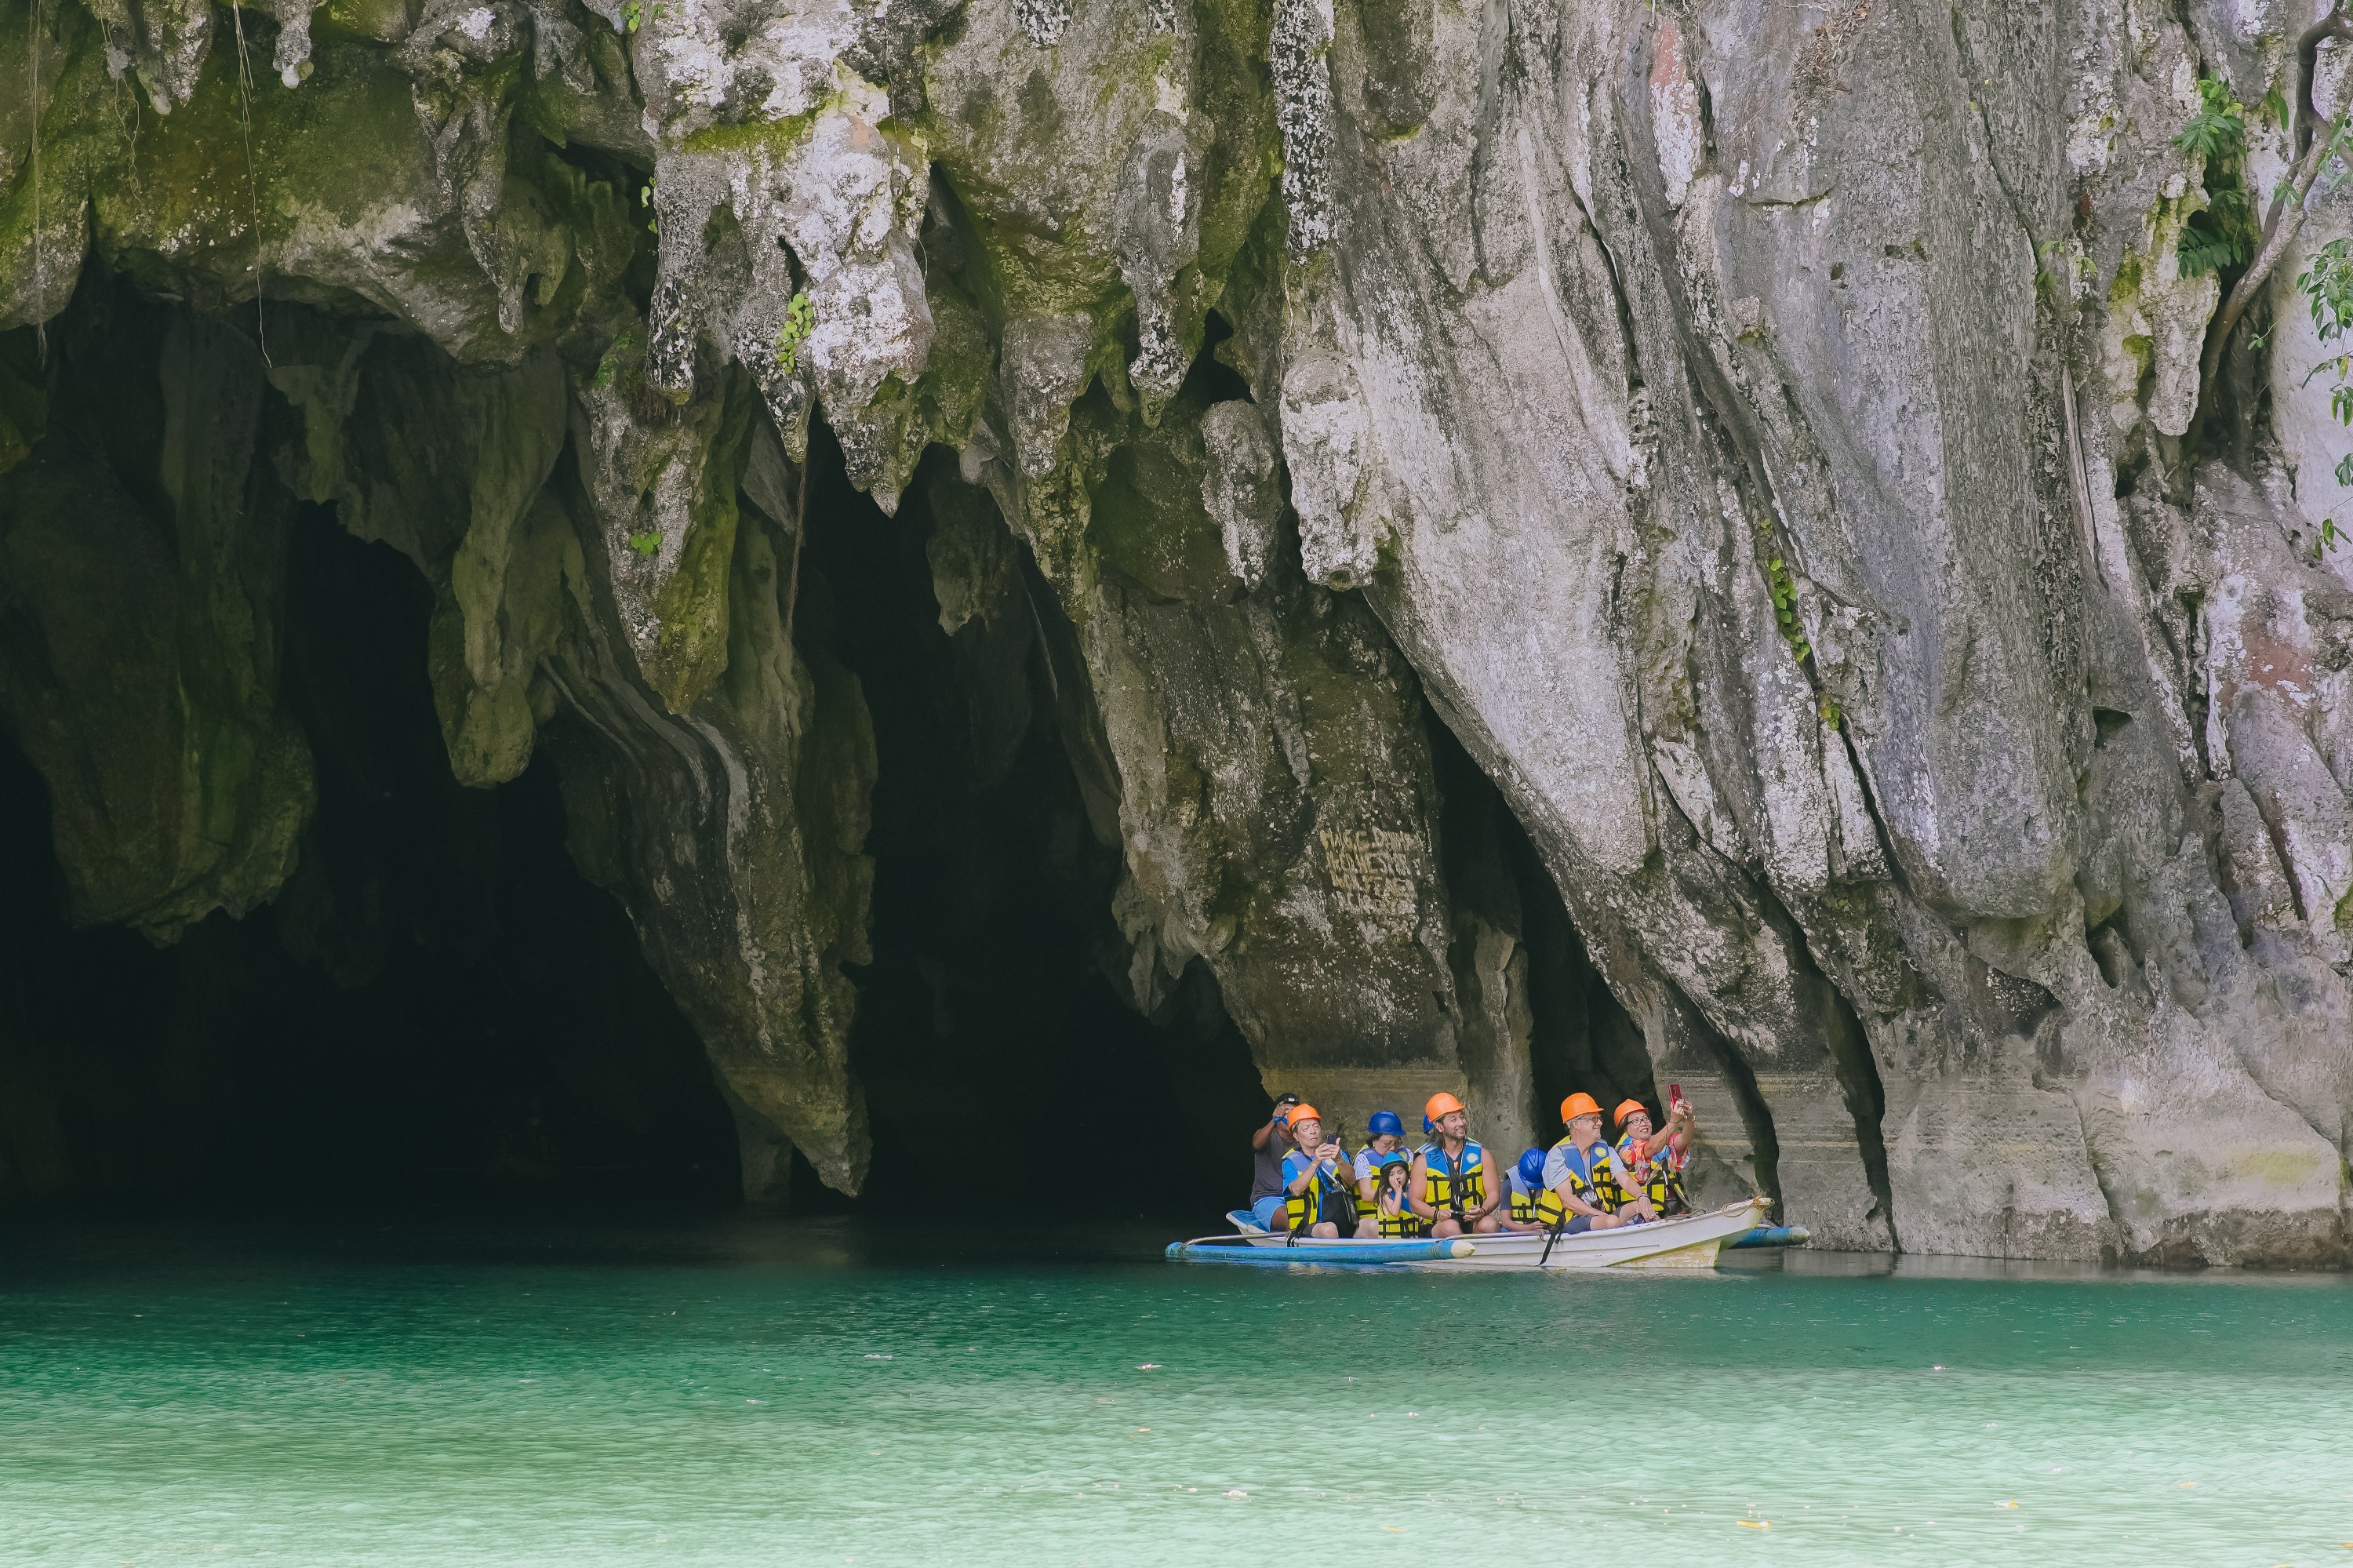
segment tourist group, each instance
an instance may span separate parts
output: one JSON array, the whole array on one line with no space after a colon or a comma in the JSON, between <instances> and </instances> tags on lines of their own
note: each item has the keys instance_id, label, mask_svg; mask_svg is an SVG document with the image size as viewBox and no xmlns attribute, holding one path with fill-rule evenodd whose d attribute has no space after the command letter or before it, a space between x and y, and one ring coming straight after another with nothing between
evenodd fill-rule
<instances>
[{"instance_id":1,"label":"tourist group","mask_svg":"<svg viewBox=\"0 0 2353 1568\"><path fill-rule=\"evenodd\" d=\"M1548 1150L1532 1147L1498 1173L1486 1149L1468 1137L1468 1112L1453 1095L1440 1092L1425 1104L1421 1127L1430 1140L1409 1154L1402 1120L1393 1110L1376 1111L1367 1121L1367 1145L1352 1155L1338 1142L1326 1140L1320 1113L1293 1094L1279 1097L1270 1120L1251 1138L1256 1162L1250 1210L1259 1227L1296 1236L1389 1238L1522 1232L1571 1234L1654 1221L1688 1211L1683 1181L1695 1127L1689 1103L1672 1091L1666 1121L1657 1127L1644 1104L1630 1098L1617 1107L1613 1119L1620 1136L1614 1146L1605 1135L1600 1104L1584 1092L1570 1094L1560 1106L1567 1134Z\"/></svg>"}]
</instances>

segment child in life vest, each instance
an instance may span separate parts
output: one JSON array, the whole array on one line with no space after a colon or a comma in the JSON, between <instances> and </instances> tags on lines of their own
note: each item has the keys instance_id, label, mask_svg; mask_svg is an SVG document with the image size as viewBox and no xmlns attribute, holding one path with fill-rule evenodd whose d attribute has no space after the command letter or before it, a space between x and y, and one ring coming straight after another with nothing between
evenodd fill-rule
<instances>
[{"instance_id":1,"label":"child in life vest","mask_svg":"<svg viewBox=\"0 0 2353 1568\"><path fill-rule=\"evenodd\" d=\"M1352 1170L1360 1221L1356 1235L1362 1240L1377 1237L1379 1234L1377 1212L1379 1194L1379 1169L1393 1152L1404 1159L1401 1150L1404 1129L1402 1120L1393 1110L1376 1110L1367 1120L1367 1145L1356 1154Z\"/></svg>"},{"instance_id":2,"label":"child in life vest","mask_svg":"<svg viewBox=\"0 0 2353 1568\"><path fill-rule=\"evenodd\" d=\"M1425 1234L1427 1228L1407 1202L1410 1162L1402 1152L1392 1151L1381 1157L1376 1171L1377 1189L1370 1214L1379 1237L1389 1239L1414 1237Z\"/></svg>"}]
</instances>

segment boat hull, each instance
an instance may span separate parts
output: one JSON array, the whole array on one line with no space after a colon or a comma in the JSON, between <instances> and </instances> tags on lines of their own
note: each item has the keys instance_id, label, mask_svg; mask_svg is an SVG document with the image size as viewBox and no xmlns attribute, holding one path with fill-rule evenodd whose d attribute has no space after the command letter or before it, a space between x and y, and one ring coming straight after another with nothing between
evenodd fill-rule
<instances>
[{"instance_id":1,"label":"boat hull","mask_svg":"<svg viewBox=\"0 0 2353 1568\"><path fill-rule=\"evenodd\" d=\"M1719 1251L1758 1229L1767 1211L1768 1202L1760 1197L1717 1211L1650 1224L1563 1235L1550 1242L1544 1234L1512 1233L1470 1235L1468 1251L1442 1256L1360 1255L1369 1249L1408 1247L1415 1243L1303 1239L1296 1242L1242 1223L1247 1215L1233 1215L1242 1236L1253 1248L1283 1250L1294 1262L1324 1261L1316 1255L1328 1250L1345 1250L1350 1261L1445 1271L1493 1271L1704 1270L1715 1267Z\"/></svg>"},{"instance_id":2,"label":"boat hull","mask_svg":"<svg viewBox=\"0 0 2353 1568\"><path fill-rule=\"evenodd\" d=\"M1472 1255L1474 1244L1467 1240L1422 1238L1388 1241L1303 1240L1296 1245L1286 1245L1283 1239L1257 1234L1202 1238L1171 1245L1164 1254L1170 1261L1266 1266L1403 1266L1451 1261Z\"/></svg>"}]
</instances>

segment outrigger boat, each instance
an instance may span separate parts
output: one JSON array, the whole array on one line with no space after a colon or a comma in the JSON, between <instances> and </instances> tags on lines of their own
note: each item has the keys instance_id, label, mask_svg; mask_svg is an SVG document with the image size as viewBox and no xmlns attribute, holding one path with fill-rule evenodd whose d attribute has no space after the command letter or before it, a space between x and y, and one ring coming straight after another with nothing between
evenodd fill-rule
<instances>
[{"instance_id":1,"label":"outrigger boat","mask_svg":"<svg viewBox=\"0 0 2353 1568\"><path fill-rule=\"evenodd\" d=\"M1556 1236L1538 1233L1504 1233L1438 1240L1425 1238L1378 1240L1295 1238L1260 1227L1246 1210L1231 1212L1236 1233L1172 1244L1165 1255L1173 1261L1254 1265L1263 1266L1381 1266L1455 1271L1491 1270L1709 1269L1715 1266L1720 1249L1745 1245L1753 1237L1765 1245L1799 1245L1808 1238L1804 1228L1764 1226L1771 1201L1760 1195L1714 1211L1651 1223Z\"/></svg>"}]
</instances>

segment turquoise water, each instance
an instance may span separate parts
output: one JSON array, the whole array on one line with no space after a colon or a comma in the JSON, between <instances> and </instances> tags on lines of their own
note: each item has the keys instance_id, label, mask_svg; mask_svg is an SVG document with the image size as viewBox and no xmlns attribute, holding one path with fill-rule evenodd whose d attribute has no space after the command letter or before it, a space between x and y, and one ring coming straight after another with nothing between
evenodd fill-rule
<instances>
[{"instance_id":1,"label":"turquoise water","mask_svg":"<svg viewBox=\"0 0 2353 1568\"><path fill-rule=\"evenodd\" d=\"M1480 1563L1646 1558L1693 1563L2314 1564L2352 1563L2353 1286L2339 1278L1879 1274L1835 1258L1692 1277L1293 1276L1161 1264L1150 1235L1122 1236L1106 1256L1040 1247L1017 1261L939 1257L923 1239L819 1222L669 1234L42 1235L15 1244L0 1271L0 1563L339 1564L1225 1564L1260 1554Z\"/></svg>"}]
</instances>

